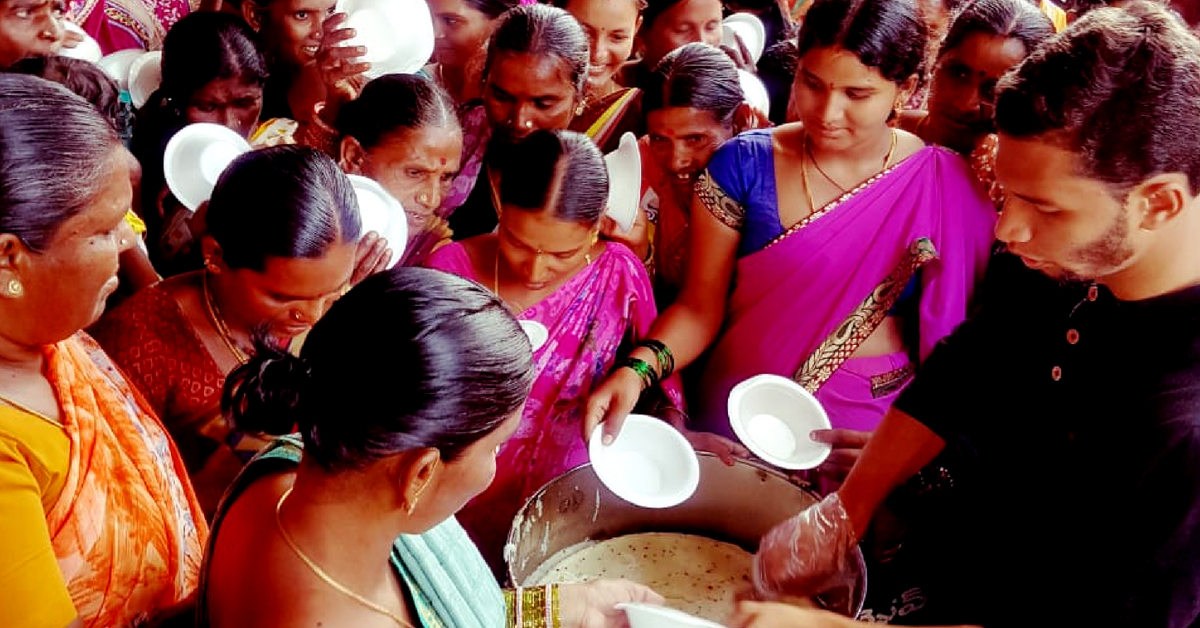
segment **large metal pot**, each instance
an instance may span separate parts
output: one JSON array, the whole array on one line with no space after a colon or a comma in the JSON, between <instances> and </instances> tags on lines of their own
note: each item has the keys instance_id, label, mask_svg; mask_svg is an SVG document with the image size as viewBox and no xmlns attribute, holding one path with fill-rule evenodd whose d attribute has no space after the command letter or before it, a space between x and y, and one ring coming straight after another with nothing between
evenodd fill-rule
<instances>
[{"instance_id":1,"label":"large metal pot","mask_svg":"<svg viewBox=\"0 0 1200 628\"><path fill-rule=\"evenodd\" d=\"M756 551L760 538L775 525L817 502L817 497L792 483L783 474L754 462L739 460L730 468L713 455L701 452L699 456L701 479L697 492L682 504L668 509L649 509L636 506L618 498L603 485L589 464L574 469L549 482L529 499L514 520L505 549L509 576L514 585L523 586L545 561L564 549L588 541L600 541L628 534L647 532L673 532L694 534L736 544L751 552ZM858 581L854 591L825 600L831 608L853 617L861 610L866 591L866 574L860 553Z\"/></svg>"}]
</instances>

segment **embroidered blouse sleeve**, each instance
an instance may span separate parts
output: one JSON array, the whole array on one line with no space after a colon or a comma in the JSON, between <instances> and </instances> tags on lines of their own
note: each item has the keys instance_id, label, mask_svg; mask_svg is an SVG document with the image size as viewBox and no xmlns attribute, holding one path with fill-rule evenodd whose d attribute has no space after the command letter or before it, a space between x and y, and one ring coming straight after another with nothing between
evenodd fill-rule
<instances>
[{"instance_id":1,"label":"embroidered blouse sleeve","mask_svg":"<svg viewBox=\"0 0 1200 628\"><path fill-rule=\"evenodd\" d=\"M740 158L739 141L736 139L725 144L715 153L708 166L698 179L694 188L696 197L705 209L724 224L732 229L740 231L745 223L746 215L744 202L745 196L745 188L740 169L743 165Z\"/></svg>"}]
</instances>

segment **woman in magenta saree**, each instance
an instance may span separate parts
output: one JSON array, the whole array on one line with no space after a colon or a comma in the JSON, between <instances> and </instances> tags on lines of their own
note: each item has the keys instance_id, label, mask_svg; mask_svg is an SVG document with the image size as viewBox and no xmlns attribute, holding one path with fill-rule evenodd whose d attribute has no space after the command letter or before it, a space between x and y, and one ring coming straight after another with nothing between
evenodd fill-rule
<instances>
[{"instance_id":1,"label":"woman in magenta saree","mask_svg":"<svg viewBox=\"0 0 1200 628\"><path fill-rule=\"evenodd\" d=\"M702 203L729 225L740 208L745 236L721 335L713 346L703 375L697 414L706 430L729 432L725 402L733 385L760 372L791 377L818 397L836 428L871 431L911 376L917 363L967 315L971 294L984 269L990 251L994 211L963 160L948 149L926 147L834 200L749 253L754 236L765 241L771 230L753 229L756 212L768 213L779 225L770 131L746 133L717 153L700 183ZM889 314L902 317L908 350L879 356L851 357Z\"/></svg>"},{"instance_id":2,"label":"woman in magenta saree","mask_svg":"<svg viewBox=\"0 0 1200 628\"><path fill-rule=\"evenodd\" d=\"M599 219L607 196L607 178L598 148L582 134L564 131L539 131L523 142L502 175L497 206L503 207L497 232L446 245L433 253L426 265L477 281L499 295L521 321L536 321L549 332L545 343L532 348L537 376L516 433L498 450L495 481L457 515L494 570L502 566L502 551L511 522L526 499L552 478L588 461L587 446L579 437L584 401L594 386L611 370L624 344L644 336L657 314L650 280L640 260L624 245L598 240ZM682 394L676 377L663 385L672 406L682 408Z\"/></svg>"},{"instance_id":3,"label":"woman in magenta saree","mask_svg":"<svg viewBox=\"0 0 1200 628\"><path fill-rule=\"evenodd\" d=\"M836 429L813 435L835 449L819 471L822 478L836 479L850 469L868 435L932 346L966 317L974 288L989 258L995 212L962 158L889 124L919 81L926 50L925 25L914 3L887 0L815 0L798 37L799 58L791 95L797 122L741 134L719 147L694 187L690 257L682 292L660 316L648 335L674 353L674 364L700 371L691 404L697 428L729 435L727 397L733 386L751 376L768 373L792 378L818 396ZM591 395L584 433L604 419L610 435L631 406L637 379L629 369L618 369Z\"/></svg>"}]
</instances>

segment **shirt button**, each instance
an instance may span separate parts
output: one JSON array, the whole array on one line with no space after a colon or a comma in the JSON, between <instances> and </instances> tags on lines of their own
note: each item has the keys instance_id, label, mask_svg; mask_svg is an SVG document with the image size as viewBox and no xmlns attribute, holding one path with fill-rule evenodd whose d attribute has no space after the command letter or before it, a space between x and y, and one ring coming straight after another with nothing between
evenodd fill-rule
<instances>
[{"instance_id":1,"label":"shirt button","mask_svg":"<svg viewBox=\"0 0 1200 628\"><path fill-rule=\"evenodd\" d=\"M1077 344L1080 338L1079 331L1072 329L1067 331L1067 342L1072 345Z\"/></svg>"},{"instance_id":2,"label":"shirt button","mask_svg":"<svg viewBox=\"0 0 1200 628\"><path fill-rule=\"evenodd\" d=\"M1099 289L1097 285L1091 285L1088 289L1087 297L1088 301L1096 301L1099 295Z\"/></svg>"},{"instance_id":3,"label":"shirt button","mask_svg":"<svg viewBox=\"0 0 1200 628\"><path fill-rule=\"evenodd\" d=\"M1051 376L1054 381L1059 381L1062 376L1062 369L1058 366L1054 366L1051 372Z\"/></svg>"}]
</instances>

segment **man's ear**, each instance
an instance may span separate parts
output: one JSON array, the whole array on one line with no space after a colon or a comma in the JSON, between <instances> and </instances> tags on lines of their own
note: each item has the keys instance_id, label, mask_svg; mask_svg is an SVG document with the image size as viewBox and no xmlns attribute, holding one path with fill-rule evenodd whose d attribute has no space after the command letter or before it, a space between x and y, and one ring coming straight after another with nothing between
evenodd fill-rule
<instances>
[{"instance_id":1,"label":"man's ear","mask_svg":"<svg viewBox=\"0 0 1200 628\"><path fill-rule=\"evenodd\" d=\"M1173 172L1153 176L1137 186L1130 195L1129 202L1134 203L1134 210L1140 212L1138 224L1141 229L1151 231L1158 229L1174 220L1195 198L1190 191L1190 187L1186 174Z\"/></svg>"}]
</instances>

